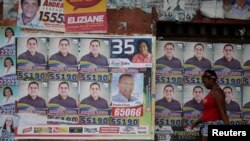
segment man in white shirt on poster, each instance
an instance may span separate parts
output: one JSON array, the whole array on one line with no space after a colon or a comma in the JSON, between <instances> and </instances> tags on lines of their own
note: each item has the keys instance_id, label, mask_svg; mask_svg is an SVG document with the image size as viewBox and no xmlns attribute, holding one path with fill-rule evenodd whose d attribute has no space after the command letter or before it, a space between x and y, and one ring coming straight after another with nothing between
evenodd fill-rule
<instances>
[{"instance_id":1,"label":"man in white shirt on poster","mask_svg":"<svg viewBox=\"0 0 250 141\"><path fill-rule=\"evenodd\" d=\"M236 0L235 4L231 6L233 7L232 8L230 12L231 18L238 19L249 19L250 17L250 6L246 4L246 1L244 0Z\"/></svg>"},{"instance_id":2,"label":"man in white shirt on poster","mask_svg":"<svg viewBox=\"0 0 250 141\"><path fill-rule=\"evenodd\" d=\"M21 0L20 6L21 4L22 13L18 14L17 25L22 26L33 28L38 28L43 29L45 26L43 22L39 20L39 16L37 15L41 2L41 0Z\"/></svg>"}]
</instances>

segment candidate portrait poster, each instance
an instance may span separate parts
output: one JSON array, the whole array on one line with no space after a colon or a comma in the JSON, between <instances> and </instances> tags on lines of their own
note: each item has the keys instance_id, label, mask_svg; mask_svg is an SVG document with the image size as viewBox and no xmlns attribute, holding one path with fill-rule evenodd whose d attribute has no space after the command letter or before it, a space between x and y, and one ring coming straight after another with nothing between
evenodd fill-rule
<instances>
[{"instance_id":1,"label":"candidate portrait poster","mask_svg":"<svg viewBox=\"0 0 250 141\"><path fill-rule=\"evenodd\" d=\"M95 82L96 81L92 82L82 81L80 83L80 98L79 103L82 104L86 104L83 106L89 107L89 110L94 110L94 108L98 109L102 109L109 108L109 107L111 103L109 89L109 83L102 82L102 83L97 81ZM103 99L107 105L103 106L95 105L90 105L93 103L88 103L86 98L95 97L93 96L97 96ZM95 94L95 90L97 91Z\"/></svg>"},{"instance_id":2,"label":"candidate portrait poster","mask_svg":"<svg viewBox=\"0 0 250 141\"><path fill-rule=\"evenodd\" d=\"M225 43L214 43L214 68L216 69L218 69L216 68L231 71L236 70L240 70L242 69L241 65L242 67L243 55L242 57L243 52L243 48L241 44ZM228 63L225 62L228 61Z\"/></svg>"},{"instance_id":3,"label":"candidate portrait poster","mask_svg":"<svg viewBox=\"0 0 250 141\"><path fill-rule=\"evenodd\" d=\"M250 89L250 86L243 86L243 93L242 98L243 96L242 101L242 116L243 124L248 124L249 126L250 122L250 117L249 119L250 115L250 97L249 93Z\"/></svg>"},{"instance_id":4,"label":"candidate portrait poster","mask_svg":"<svg viewBox=\"0 0 250 141\"><path fill-rule=\"evenodd\" d=\"M0 37L0 56L11 56L16 54L16 38L20 33L20 28L17 26L1 26L0 31L1 32Z\"/></svg>"},{"instance_id":5,"label":"candidate portrait poster","mask_svg":"<svg viewBox=\"0 0 250 141\"><path fill-rule=\"evenodd\" d=\"M155 114L155 123L157 127L162 126L180 126L182 121L182 115L181 117L182 109L182 101L183 97L182 92L183 90L181 85L173 84L169 84L165 83L167 84L157 84L156 87L156 93Z\"/></svg>"},{"instance_id":6,"label":"candidate portrait poster","mask_svg":"<svg viewBox=\"0 0 250 141\"><path fill-rule=\"evenodd\" d=\"M109 70L110 51L110 43L108 39L106 38L81 38L80 41L80 50L79 54L80 64L80 73L85 73L104 72L108 72Z\"/></svg>"},{"instance_id":7,"label":"candidate portrait poster","mask_svg":"<svg viewBox=\"0 0 250 141\"><path fill-rule=\"evenodd\" d=\"M223 3L223 8L225 16L225 18L233 19L244 20L248 20L250 17L250 10L249 12L250 6L250 1L248 0L224 0Z\"/></svg>"},{"instance_id":8,"label":"candidate portrait poster","mask_svg":"<svg viewBox=\"0 0 250 141\"><path fill-rule=\"evenodd\" d=\"M54 87L49 87L48 92L48 100L49 108L53 109L53 108L61 110L60 109L64 110L68 108L77 108L77 106L79 102L78 97L79 96L78 89L79 87L78 82L64 81L49 81L48 84L50 86L56 86ZM57 98L64 98L64 95L66 98L70 97L70 99L71 100L66 99L65 103L62 103L58 100L52 101L52 99L56 97ZM66 101L68 100L68 102ZM74 102L76 103L73 103Z\"/></svg>"},{"instance_id":9,"label":"candidate portrait poster","mask_svg":"<svg viewBox=\"0 0 250 141\"><path fill-rule=\"evenodd\" d=\"M144 81L143 80L143 74L141 73L130 74L122 73L113 73L112 76L111 90L112 98L112 106L115 107L132 107L136 106L143 105L144 100L143 85ZM119 97L117 98L118 94L119 96L122 94L121 91L123 85L119 84L121 81L122 77L125 78L127 78L127 83L129 83L129 88L128 86L126 91L126 89L124 89L125 93L127 91L130 96L131 96L130 99L126 99L126 98L121 96L121 98ZM124 103L126 104L123 104Z\"/></svg>"},{"instance_id":10,"label":"candidate portrait poster","mask_svg":"<svg viewBox=\"0 0 250 141\"><path fill-rule=\"evenodd\" d=\"M250 50L250 44L243 44L244 51L243 52L243 63L242 67L243 69L243 75L242 73L243 77L243 85L247 85L246 86L250 85L250 80L249 82L250 78L249 80L250 76L250 72L249 74L250 70L250 55L249 57L248 53Z\"/></svg>"},{"instance_id":11,"label":"candidate portrait poster","mask_svg":"<svg viewBox=\"0 0 250 141\"><path fill-rule=\"evenodd\" d=\"M36 80L44 80L46 79L47 71L47 65L48 59L47 61L48 51L48 38L44 37L18 37L17 40L17 73L18 79L23 80L27 79Z\"/></svg>"},{"instance_id":12,"label":"candidate portrait poster","mask_svg":"<svg viewBox=\"0 0 250 141\"><path fill-rule=\"evenodd\" d=\"M47 123L47 115L48 91L48 87L49 87L47 82L33 81L26 81L20 80L19 82L18 89L18 93L17 100L18 98L17 107L17 114L19 117L19 123L17 129L16 136L29 135L33 135L37 132L35 132L36 125L46 125Z\"/></svg>"},{"instance_id":13,"label":"candidate portrait poster","mask_svg":"<svg viewBox=\"0 0 250 141\"><path fill-rule=\"evenodd\" d=\"M157 40L156 60L156 73L160 75L161 74L163 75L167 73L172 70L179 70L183 68L183 56L184 42L177 41L173 41Z\"/></svg>"},{"instance_id":14,"label":"candidate portrait poster","mask_svg":"<svg viewBox=\"0 0 250 141\"><path fill-rule=\"evenodd\" d=\"M20 0L19 3L18 14L17 21L17 25L18 25L23 28L46 30L63 32L65 31L64 20L64 8L63 10L64 1L58 0L24 0L22 4ZM29 9L32 4L33 11L29 11L28 9ZM31 21L30 17L32 17Z\"/></svg>"},{"instance_id":15,"label":"candidate portrait poster","mask_svg":"<svg viewBox=\"0 0 250 141\"><path fill-rule=\"evenodd\" d=\"M78 82L64 81L50 81L47 83L51 86L55 86L53 87L49 87L48 94L48 120L49 118L48 124L69 124L69 125L73 124L77 124L79 120L78 115L79 92L79 90L78 92L79 86Z\"/></svg>"},{"instance_id":16,"label":"candidate portrait poster","mask_svg":"<svg viewBox=\"0 0 250 141\"><path fill-rule=\"evenodd\" d=\"M5 57L1 57L0 60L0 64L3 71L0 72L0 80L6 80L10 79L11 81L12 77L16 77L16 56L3 56Z\"/></svg>"},{"instance_id":17,"label":"candidate portrait poster","mask_svg":"<svg viewBox=\"0 0 250 141\"><path fill-rule=\"evenodd\" d=\"M15 129L17 128L19 120L18 116L14 115L0 115L0 140L12 140L14 141L15 139ZM10 130L10 131L8 130L9 128Z\"/></svg>"},{"instance_id":18,"label":"candidate portrait poster","mask_svg":"<svg viewBox=\"0 0 250 141\"><path fill-rule=\"evenodd\" d=\"M226 109L228 118L231 125L238 125L242 124L241 116L242 102L242 98L243 91L241 86L227 85L220 85L225 95Z\"/></svg>"},{"instance_id":19,"label":"candidate portrait poster","mask_svg":"<svg viewBox=\"0 0 250 141\"><path fill-rule=\"evenodd\" d=\"M197 119L202 115L203 105L203 101L205 97L208 93L209 91L204 87L200 84L185 84L183 90L183 115L184 125L190 125ZM196 130L198 130L197 128Z\"/></svg>"},{"instance_id":20,"label":"candidate portrait poster","mask_svg":"<svg viewBox=\"0 0 250 141\"><path fill-rule=\"evenodd\" d=\"M75 81L77 80L79 56L79 39L77 38L72 38L62 37L60 38L53 37L49 38L49 50L48 57L49 55L48 67L50 76L50 80L58 80L71 81Z\"/></svg>"},{"instance_id":21,"label":"candidate portrait poster","mask_svg":"<svg viewBox=\"0 0 250 141\"><path fill-rule=\"evenodd\" d=\"M154 52L153 48L154 44L153 43L152 38L144 37L139 37L135 37L115 38L111 38L110 41L110 48L111 52L110 59L110 67L113 68L152 68L153 59L154 57L153 52Z\"/></svg>"},{"instance_id":22,"label":"candidate portrait poster","mask_svg":"<svg viewBox=\"0 0 250 141\"><path fill-rule=\"evenodd\" d=\"M242 66L244 70L249 70L250 68L250 55L249 57L248 53L250 50L250 44L243 44L243 62Z\"/></svg>"},{"instance_id":23,"label":"candidate portrait poster","mask_svg":"<svg viewBox=\"0 0 250 141\"><path fill-rule=\"evenodd\" d=\"M213 47L212 43L196 42L185 42L185 47L183 55L184 55L184 69L186 73L186 71L190 71L194 70L194 72L198 70L200 70L202 74L202 70L210 69L212 68L213 58ZM188 72L187 76L188 75L196 75L195 73L191 74Z\"/></svg>"},{"instance_id":24,"label":"candidate portrait poster","mask_svg":"<svg viewBox=\"0 0 250 141\"><path fill-rule=\"evenodd\" d=\"M243 53L243 47L241 44L223 43L214 43L214 63L213 68L215 71L218 77L218 83L221 85L233 84L234 85L241 85L242 81L242 73Z\"/></svg>"},{"instance_id":25,"label":"candidate portrait poster","mask_svg":"<svg viewBox=\"0 0 250 141\"><path fill-rule=\"evenodd\" d=\"M48 82L34 81L29 81L19 80L19 84L17 88L18 94L17 98L18 102L17 108L18 112L30 112L35 111L41 109L45 111L47 110L48 96L48 91L49 87ZM38 101L28 101L27 99L31 98L32 96L34 100L35 99ZM42 113L45 114L46 112ZM36 99L37 98L39 99Z\"/></svg>"},{"instance_id":26,"label":"candidate portrait poster","mask_svg":"<svg viewBox=\"0 0 250 141\"><path fill-rule=\"evenodd\" d=\"M15 102L19 99L17 99L18 94L17 90L17 86L1 86L0 89L0 96L1 102L0 104L1 106L6 105L14 106ZM6 109L7 111L5 112L4 112L5 110L4 111L5 108L1 108L2 110L3 115L5 113L8 113L8 109L7 107ZM11 96L7 98L7 94L5 93L8 93L9 91L11 95L9 95Z\"/></svg>"},{"instance_id":27,"label":"candidate portrait poster","mask_svg":"<svg viewBox=\"0 0 250 141\"><path fill-rule=\"evenodd\" d=\"M110 95L109 88L110 90L109 83L95 81L89 82L91 81L81 81L80 84L80 90L79 109L79 115L80 119L79 124L84 125L109 125L109 119L111 112L110 113L111 105Z\"/></svg>"}]
</instances>

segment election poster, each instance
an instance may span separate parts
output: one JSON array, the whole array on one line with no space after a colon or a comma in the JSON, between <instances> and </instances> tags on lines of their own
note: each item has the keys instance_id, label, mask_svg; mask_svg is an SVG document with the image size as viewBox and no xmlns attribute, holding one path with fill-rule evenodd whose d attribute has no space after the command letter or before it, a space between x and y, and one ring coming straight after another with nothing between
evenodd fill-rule
<instances>
[{"instance_id":1,"label":"election poster","mask_svg":"<svg viewBox=\"0 0 250 141\"><path fill-rule=\"evenodd\" d=\"M212 68L213 58L213 47L212 43L196 42L185 42L185 46L183 55L184 59L184 67L185 83L202 83L201 77L205 70L210 69Z\"/></svg>"},{"instance_id":2,"label":"election poster","mask_svg":"<svg viewBox=\"0 0 250 141\"><path fill-rule=\"evenodd\" d=\"M150 134L149 131L152 130L148 123L152 124L152 118L150 118L151 106L150 104L151 98L150 84L144 84L144 73L112 73L111 92L111 98L112 102L111 109L111 116L110 118L111 122L110 126L116 126L120 128L120 134L129 135L134 134L138 134L134 136L139 138L143 135L146 136Z\"/></svg>"},{"instance_id":3,"label":"election poster","mask_svg":"<svg viewBox=\"0 0 250 141\"><path fill-rule=\"evenodd\" d=\"M200 6L199 8L201 12L201 14L207 17L212 18L224 18L224 14L223 3L224 0L201 0L200 2ZM215 9L216 10L211 10L211 9Z\"/></svg>"},{"instance_id":4,"label":"election poster","mask_svg":"<svg viewBox=\"0 0 250 141\"><path fill-rule=\"evenodd\" d=\"M98 38L100 39L94 38L81 38L80 41L80 50L79 54L80 62L80 70L79 72L83 74L87 74L96 72L97 73L105 73L109 72L109 68L110 52L110 44L109 39L105 38Z\"/></svg>"},{"instance_id":5,"label":"election poster","mask_svg":"<svg viewBox=\"0 0 250 141\"><path fill-rule=\"evenodd\" d=\"M157 41L156 60L156 74L159 75L171 75L172 71L174 75L174 71L183 73L182 72L183 66L183 57L184 43L185 42L177 41L158 40Z\"/></svg>"},{"instance_id":6,"label":"election poster","mask_svg":"<svg viewBox=\"0 0 250 141\"><path fill-rule=\"evenodd\" d=\"M0 140L3 141L16 141L15 136L15 129L18 125L19 120L18 117L19 116L13 115L0 115Z\"/></svg>"},{"instance_id":7,"label":"election poster","mask_svg":"<svg viewBox=\"0 0 250 141\"><path fill-rule=\"evenodd\" d=\"M214 43L214 63L213 68L215 71L218 77L218 83L226 85L226 84L241 85L242 83L242 73L243 51L243 47L241 44L225 43Z\"/></svg>"},{"instance_id":8,"label":"election poster","mask_svg":"<svg viewBox=\"0 0 250 141\"><path fill-rule=\"evenodd\" d=\"M17 40L17 76L19 80L46 80L47 78L47 68L48 44L49 38L43 37L18 37Z\"/></svg>"},{"instance_id":9,"label":"election poster","mask_svg":"<svg viewBox=\"0 0 250 141\"><path fill-rule=\"evenodd\" d=\"M171 6L174 6L170 9L166 9L167 13L166 11L167 19L182 21L191 21L196 14L197 11L199 7L199 0L177 0L176 4Z\"/></svg>"},{"instance_id":10,"label":"election poster","mask_svg":"<svg viewBox=\"0 0 250 141\"><path fill-rule=\"evenodd\" d=\"M214 68L217 69L224 69L224 71L229 70L227 71L234 70L240 70L242 69L241 65L243 60L243 55L242 57L243 52L243 48L242 44L224 43L214 43Z\"/></svg>"},{"instance_id":11,"label":"election poster","mask_svg":"<svg viewBox=\"0 0 250 141\"><path fill-rule=\"evenodd\" d=\"M110 59L110 65L108 65L112 68L121 68L119 67L126 68L152 68L153 50L152 45L153 47L152 40L153 39L147 38L129 38L123 37L125 38L120 37L122 38L114 38L110 39L110 48L111 52Z\"/></svg>"},{"instance_id":12,"label":"election poster","mask_svg":"<svg viewBox=\"0 0 250 141\"><path fill-rule=\"evenodd\" d=\"M138 107L137 109L141 109L143 104L144 103L143 86L144 81L143 78L144 78L142 73L129 74L125 73L124 74L116 73L112 73L112 82L111 86L112 100L112 107ZM121 82L124 81L129 84L126 86ZM114 108L114 114L116 109ZM123 91L125 92L123 96ZM140 116L140 115L141 114L137 115ZM126 92L126 96L125 94ZM113 108L112 109L113 112Z\"/></svg>"},{"instance_id":13,"label":"election poster","mask_svg":"<svg viewBox=\"0 0 250 141\"><path fill-rule=\"evenodd\" d=\"M212 43L207 43L201 42L203 43L195 42L185 42L184 55L184 74L187 75L199 75L203 73L204 70L213 68L212 67L213 59L213 47ZM194 71L192 74L192 70ZM198 71L198 74L197 73Z\"/></svg>"},{"instance_id":14,"label":"election poster","mask_svg":"<svg viewBox=\"0 0 250 141\"><path fill-rule=\"evenodd\" d=\"M243 123L241 124L246 124L250 125L250 97L249 93L250 89L250 86L243 86L243 93L242 98L243 96L242 101L242 119Z\"/></svg>"},{"instance_id":15,"label":"election poster","mask_svg":"<svg viewBox=\"0 0 250 141\"><path fill-rule=\"evenodd\" d=\"M54 31L63 32L65 31L64 18L64 11L63 4L64 6L64 1L60 0L22 0L24 1L19 1L18 15L17 20L17 25L23 28L46 30ZM32 9L32 10L29 9L33 8Z\"/></svg>"},{"instance_id":16,"label":"election poster","mask_svg":"<svg viewBox=\"0 0 250 141\"><path fill-rule=\"evenodd\" d=\"M166 126L156 130L155 133L156 133L155 140L160 141L170 141L172 140L177 141L200 141L202 137L201 136L200 132L194 131L186 128L182 126Z\"/></svg>"},{"instance_id":17,"label":"election poster","mask_svg":"<svg viewBox=\"0 0 250 141\"><path fill-rule=\"evenodd\" d=\"M49 54L48 52L49 58L48 64L49 72L49 76L50 80L54 80L73 81L77 81L78 79L78 70L79 58L79 39L77 38L62 38L64 37L59 38L51 37L49 40Z\"/></svg>"},{"instance_id":18,"label":"election poster","mask_svg":"<svg viewBox=\"0 0 250 141\"><path fill-rule=\"evenodd\" d=\"M21 80L19 81L18 90L18 95L17 110L17 114L19 118L19 122L18 126L16 130L16 136L24 136L22 135L31 136L35 134L36 134L36 128L40 128L42 127L37 127L37 125L46 125L47 123L47 115L48 107L47 109L48 97L48 88L49 86L47 82L35 81L25 81Z\"/></svg>"},{"instance_id":19,"label":"election poster","mask_svg":"<svg viewBox=\"0 0 250 141\"><path fill-rule=\"evenodd\" d=\"M156 8L157 15L159 20L164 21L168 20L171 21L192 21L192 20L196 15L196 13L199 8L199 0L151 0L121 0L117 1L111 0L107 0L107 8L110 9L115 9L128 8L132 9L139 8L145 12L148 13L152 13L153 6L155 8Z\"/></svg>"},{"instance_id":20,"label":"election poster","mask_svg":"<svg viewBox=\"0 0 250 141\"><path fill-rule=\"evenodd\" d=\"M20 139L62 139L69 135L73 139L153 139L154 106L153 85L153 76L152 72L154 48L155 42L153 37L149 36L145 37L135 36L120 37L108 36L92 36L79 38L75 37L30 37L32 41L31 45L36 56L43 54L48 65L45 70L50 72L49 78L37 80L26 77L29 79L19 79L19 84L17 88L17 102L16 113L19 118L19 123L15 130L15 138ZM114 60L121 61L131 54L131 61L133 57L141 51L143 55L146 54L147 62L140 62L141 66L122 64L110 66L110 62ZM17 51L19 56L23 53L31 54L28 49L28 37L19 37L20 47ZM139 41L143 41L142 45L138 47ZM72 72L71 79L66 79ZM145 59L139 55L138 59ZM30 59L33 61L39 59ZM104 62L105 65L99 64ZM78 73L82 74L79 77Z\"/></svg>"},{"instance_id":21,"label":"election poster","mask_svg":"<svg viewBox=\"0 0 250 141\"><path fill-rule=\"evenodd\" d=\"M242 95L243 93L242 88L241 86L229 85L220 85L225 95L226 109L228 118L229 118L230 125L241 125L242 123L241 115L242 103Z\"/></svg>"},{"instance_id":22,"label":"election poster","mask_svg":"<svg viewBox=\"0 0 250 141\"><path fill-rule=\"evenodd\" d=\"M163 20L180 21L191 21L196 14L197 9L198 11L199 5L199 0L153 0L140 0L129 2L125 1L127 2L120 1L118 2L114 2L110 0L109 7L113 8L127 7L131 8L136 7L140 8L144 11L149 13L151 12L153 7L155 7L156 8L159 20L165 21Z\"/></svg>"},{"instance_id":23,"label":"election poster","mask_svg":"<svg viewBox=\"0 0 250 141\"><path fill-rule=\"evenodd\" d=\"M16 26L2 26L0 27L0 31L2 34L0 36L0 56L11 56L16 54L16 35L17 37L20 33L20 28Z\"/></svg>"},{"instance_id":24,"label":"election poster","mask_svg":"<svg viewBox=\"0 0 250 141\"><path fill-rule=\"evenodd\" d=\"M197 119L198 117L197 113L201 113L201 110L200 112L196 109L194 109L201 106L197 106L197 105L201 105L203 96L201 92L201 90L202 86L196 85L197 87L200 86L197 89L198 94L197 98L201 103L196 105L192 109L193 104L188 104L195 100L194 99L192 95L191 89L186 87L185 85L179 84L173 84L163 83L161 84L156 84L156 90L157 96L156 94L155 113L155 140L178 140L182 141L197 140L197 141L201 139L201 136L199 131L199 127L192 130L191 131L189 122L193 122L192 121L195 115ZM191 117L192 115L192 111L193 113L193 117ZM179 106L179 109L175 109L178 108ZM172 92L172 97L171 95Z\"/></svg>"},{"instance_id":25,"label":"election poster","mask_svg":"<svg viewBox=\"0 0 250 141\"><path fill-rule=\"evenodd\" d=\"M250 16L250 0L224 0L223 3L223 7L225 15L225 18L233 19L244 20L249 20Z\"/></svg>"},{"instance_id":26,"label":"election poster","mask_svg":"<svg viewBox=\"0 0 250 141\"><path fill-rule=\"evenodd\" d=\"M183 89L182 85L174 84L163 83L161 84L156 84L156 90L155 117L155 125L156 131L158 128L162 128L162 126L181 126L182 124L182 103L183 95L182 93Z\"/></svg>"},{"instance_id":27,"label":"election poster","mask_svg":"<svg viewBox=\"0 0 250 141\"><path fill-rule=\"evenodd\" d=\"M183 42L179 41L171 41L161 40L157 40L156 60L156 74L155 78L156 88L156 97L163 93L164 93L163 88L159 89L158 87L157 89L157 85L171 84L178 85L176 90L175 93L177 93L181 87L183 83L183 52L184 46ZM162 95L161 98L163 97ZM157 110L157 105L156 108Z\"/></svg>"},{"instance_id":28,"label":"election poster","mask_svg":"<svg viewBox=\"0 0 250 141\"><path fill-rule=\"evenodd\" d=\"M248 53L250 50L250 44L243 44L243 49L244 47L243 52L243 66L242 64L243 72L243 85L249 86L250 84L250 55L249 57Z\"/></svg>"},{"instance_id":29,"label":"election poster","mask_svg":"<svg viewBox=\"0 0 250 141\"><path fill-rule=\"evenodd\" d=\"M106 4L106 0L85 0L81 1L69 0L65 0L64 3L65 22L65 26L66 32L71 32L90 33L106 33L107 31L107 23Z\"/></svg>"},{"instance_id":30,"label":"election poster","mask_svg":"<svg viewBox=\"0 0 250 141\"><path fill-rule=\"evenodd\" d=\"M244 64L243 62L242 66L244 70L248 70L250 67L250 60L249 62L250 58L250 55L249 57L248 53L250 50L250 44L243 44L243 60Z\"/></svg>"},{"instance_id":31,"label":"election poster","mask_svg":"<svg viewBox=\"0 0 250 141\"><path fill-rule=\"evenodd\" d=\"M79 109L79 117L80 119L79 124L82 125L109 125L109 119L111 112L111 102L110 93L109 91L110 87L108 82L90 81L80 81L80 90Z\"/></svg>"},{"instance_id":32,"label":"election poster","mask_svg":"<svg viewBox=\"0 0 250 141\"><path fill-rule=\"evenodd\" d=\"M3 69L1 70L4 70L0 72L0 79L3 80L10 80L15 77L16 77L16 57L14 56L4 56L0 58L0 65L1 65Z\"/></svg>"},{"instance_id":33,"label":"election poster","mask_svg":"<svg viewBox=\"0 0 250 141\"><path fill-rule=\"evenodd\" d=\"M18 82L16 74L16 56L2 56L4 57L0 57L0 62L2 70L0 73L0 86L13 86L18 85Z\"/></svg>"},{"instance_id":34,"label":"election poster","mask_svg":"<svg viewBox=\"0 0 250 141\"><path fill-rule=\"evenodd\" d=\"M18 0L3 0L3 20L15 20L17 19L18 11Z\"/></svg>"},{"instance_id":35,"label":"election poster","mask_svg":"<svg viewBox=\"0 0 250 141\"><path fill-rule=\"evenodd\" d=\"M18 125L19 118L18 117L16 114L16 108L15 104L17 101L18 94L17 87L18 86L13 86L8 85L4 86L0 86L0 93L1 93L0 97L1 101L0 106L0 139L1 141L4 140L8 141L11 140L15 141L15 133L14 131Z\"/></svg>"},{"instance_id":36,"label":"election poster","mask_svg":"<svg viewBox=\"0 0 250 141\"><path fill-rule=\"evenodd\" d=\"M72 124L77 124L79 121L78 115L79 91L78 93L79 86L78 82L66 81L49 81L48 84L50 86L55 86L53 87L49 87L48 92L48 124L58 125L63 124L71 125Z\"/></svg>"},{"instance_id":37,"label":"election poster","mask_svg":"<svg viewBox=\"0 0 250 141\"><path fill-rule=\"evenodd\" d=\"M193 123L200 117L201 117L203 108L203 101L207 94L208 94L208 90L200 84L185 84L184 86L184 90L182 90L186 93L183 93L183 115L184 125L189 126ZM198 131L199 129L197 128L196 130Z\"/></svg>"},{"instance_id":38,"label":"election poster","mask_svg":"<svg viewBox=\"0 0 250 141\"><path fill-rule=\"evenodd\" d=\"M154 104L152 100L153 84L153 78L152 74L153 70L152 66L153 62L154 46L154 41L149 37L134 37L130 36L132 37L111 38L110 43L111 51L110 60L111 84L111 98L112 102L111 117L111 125L119 126L120 130L120 134L128 135L131 134L138 134L134 137L140 138L141 135L148 136L153 129L149 125L148 123L152 124L154 122L151 113L154 108L151 108ZM124 88L126 82L127 88Z\"/></svg>"},{"instance_id":39,"label":"election poster","mask_svg":"<svg viewBox=\"0 0 250 141\"><path fill-rule=\"evenodd\" d=\"M2 106L6 106L15 107L15 103L17 100L18 93L17 90L17 86L1 86L0 89L0 93L1 93L0 97L1 101L0 105ZM11 108L7 108L1 107L1 111L2 111L0 114L6 114L11 113L13 114L15 112L13 107L12 109L14 110L12 111L8 111L4 112L5 110L3 109L9 109Z\"/></svg>"},{"instance_id":40,"label":"election poster","mask_svg":"<svg viewBox=\"0 0 250 141\"><path fill-rule=\"evenodd\" d=\"M48 89L49 87L48 82L36 81L29 81L19 80L19 84L17 89L18 91L18 95L17 100L18 98L17 111L19 113L42 113L45 115L47 112L48 94Z\"/></svg>"}]
</instances>

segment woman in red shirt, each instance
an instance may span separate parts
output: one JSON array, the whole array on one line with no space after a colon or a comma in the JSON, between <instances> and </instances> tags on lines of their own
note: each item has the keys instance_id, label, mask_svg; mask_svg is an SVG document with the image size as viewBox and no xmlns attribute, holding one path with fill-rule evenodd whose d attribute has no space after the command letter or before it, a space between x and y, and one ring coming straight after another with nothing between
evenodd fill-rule
<instances>
[{"instance_id":1,"label":"woman in red shirt","mask_svg":"<svg viewBox=\"0 0 250 141\"><path fill-rule=\"evenodd\" d=\"M212 125L229 124L229 121L226 113L225 102L225 95L222 90L216 82L217 78L217 77L216 73L212 70L206 70L202 76L202 81L204 85L206 88L211 90L208 95L204 98L203 103L204 107L203 110L202 117L201 117L191 125L191 129L192 129L200 123L202 122L204 124L204 128L201 130L202 134L202 141L207 141L208 131L208 125Z\"/></svg>"}]
</instances>

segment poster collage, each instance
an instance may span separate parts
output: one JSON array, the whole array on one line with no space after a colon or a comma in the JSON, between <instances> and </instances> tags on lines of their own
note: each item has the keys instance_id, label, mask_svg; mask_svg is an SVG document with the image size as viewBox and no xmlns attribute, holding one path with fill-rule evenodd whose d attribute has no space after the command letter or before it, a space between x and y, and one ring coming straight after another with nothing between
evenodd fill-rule
<instances>
[{"instance_id":1,"label":"poster collage","mask_svg":"<svg viewBox=\"0 0 250 141\"><path fill-rule=\"evenodd\" d=\"M200 124L197 128L193 129L197 132L190 132L190 125L202 115L203 103L204 98L210 91L204 87L201 77L205 70L213 68L218 76L217 82L225 94L226 108L229 119L231 125L244 125L249 123L250 96L248 92L250 88L249 83L249 60L250 58L248 54L250 48L249 44L223 43L195 42L175 41L157 40L156 45L156 86L155 119L155 133L158 140L200 140L200 129L204 125Z\"/></svg>"},{"instance_id":2,"label":"poster collage","mask_svg":"<svg viewBox=\"0 0 250 141\"><path fill-rule=\"evenodd\" d=\"M152 63L155 45L155 38L152 36L142 36L113 37L107 36L79 37L15 37L13 43L1 45L1 63L2 69L0 78L1 104L0 110L1 112L1 139L28 138L62 138L66 135L76 139L83 138L118 138L128 138L127 135L133 135L130 139L139 138L146 138L151 139L153 131L152 100ZM148 57L142 58L140 53L146 53ZM7 130L7 126L10 127L11 131ZM6 30L11 27L2 28Z\"/></svg>"},{"instance_id":3,"label":"poster collage","mask_svg":"<svg viewBox=\"0 0 250 141\"><path fill-rule=\"evenodd\" d=\"M250 45L239 43L213 43L158 40L152 35L137 36L97 35L92 34L79 36L75 35L67 36L62 32L93 33L106 33L107 27L106 2L108 7L124 6L127 1L96 0L82 2L71 0L9 0L4 0L4 19L17 19L17 26L0 26L0 94L0 140L30 139L63 139L70 136L71 139L142 139L173 140L200 140L199 126L190 132L189 126L201 115L203 99L209 91L202 84L201 76L206 69L214 69L219 77L218 82L226 95L227 112L231 125L249 124L250 118L250 97L248 93L250 89L250 58L246 52L250 52ZM189 21L194 17L199 6L208 6L202 8L203 12L216 2L212 0L204 0L200 2L196 0L164 0L160 1L150 0L145 1L131 0L135 4L128 6L143 7L149 7L156 3L159 20L170 20ZM21 29L35 29L39 31L46 30L63 34L59 36L49 34L31 35L22 33ZM246 0L245 12L249 14L248 7L250 3ZM228 5L239 4L236 0L230 0ZM246 20L250 17L236 16ZM28 10L32 4L34 10ZM222 7L230 10L234 7ZM215 12L211 17L218 17Z\"/></svg>"},{"instance_id":4,"label":"poster collage","mask_svg":"<svg viewBox=\"0 0 250 141\"><path fill-rule=\"evenodd\" d=\"M250 51L250 44L195 42L158 40L151 36L99 36L95 35L86 37L38 37L18 36L20 28L7 26L0 29L7 34L16 33L12 40L1 34L0 60L2 68L0 78L1 104L0 108L1 128L1 138L13 139L18 138L61 138L60 135L84 138L100 137L111 138L115 137L124 138L127 134L134 135L130 138L152 138L152 132L158 140L200 140L200 135L199 131L202 124L193 131L189 131L189 127L195 120L201 116L203 107L202 100L209 92L202 84L201 76L206 69L214 69L219 77L218 82L226 95L226 108L231 125L249 124L249 105L250 99L248 92L250 88L249 81L250 66L249 61L250 57L245 53ZM145 58L140 57L142 53L147 54ZM7 131L7 125L11 129Z\"/></svg>"},{"instance_id":5,"label":"poster collage","mask_svg":"<svg viewBox=\"0 0 250 141\"><path fill-rule=\"evenodd\" d=\"M43 30L47 30L59 32L86 33L107 33L107 18L106 9L120 9L126 7L131 8L139 8L145 12L152 13L153 6L157 12L158 20L163 21L191 21L196 18L199 10L203 16L210 18L228 19L249 20L250 18L250 0L118 0L96 0L84 1L84 5L81 1L69 0L34 0L37 4L32 12L26 11L28 3L22 3L21 0L3 0L3 20L14 20L18 26L25 28ZM28 18L33 17L32 20Z\"/></svg>"},{"instance_id":6,"label":"poster collage","mask_svg":"<svg viewBox=\"0 0 250 141\"><path fill-rule=\"evenodd\" d=\"M2 1L3 5L3 21L7 21L10 25L16 25L24 29L35 29L39 31L52 31L62 33L62 32L93 33L107 33L107 23L106 4L106 0L81 1L69 0L5 0Z\"/></svg>"},{"instance_id":7,"label":"poster collage","mask_svg":"<svg viewBox=\"0 0 250 141\"><path fill-rule=\"evenodd\" d=\"M151 7L155 7L158 14L158 17L160 21L192 21L195 16L197 15L197 11L200 11L202 15L211 18L230 19L249 20L250 16L250 10L249 12L250 4L250 0L118 0L120 1L112 0L108 0L107 7L107 8L112 9L116 8L118 9L123 7L134 8L140 8L144 11L148 13L152 11ZM215 10L210 10L213 9Z\"/></svg>"}]
</instances>

